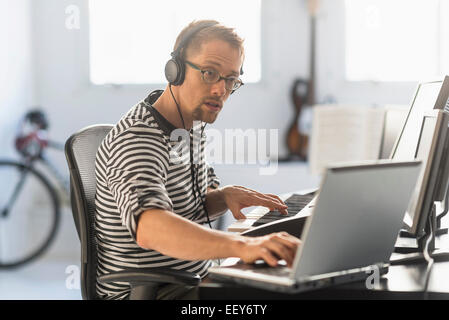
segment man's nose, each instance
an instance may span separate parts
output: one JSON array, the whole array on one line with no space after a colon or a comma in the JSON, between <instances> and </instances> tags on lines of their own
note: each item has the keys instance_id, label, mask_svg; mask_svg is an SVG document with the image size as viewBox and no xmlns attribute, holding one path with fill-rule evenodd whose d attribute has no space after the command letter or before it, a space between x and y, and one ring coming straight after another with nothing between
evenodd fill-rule
<instances>
[{"instance_id":1,"label":"man's nose","mask_svg":"<svg viewBox=\"0 0 449 320\"><path fill-rule=\"evenodd\" d=\"M212 94L215 96L221 97L225 95L227 91L225 85L225 79L220 79L218 82L213 84L211 90L212 90Z\"/></svg>"}]
</instances>

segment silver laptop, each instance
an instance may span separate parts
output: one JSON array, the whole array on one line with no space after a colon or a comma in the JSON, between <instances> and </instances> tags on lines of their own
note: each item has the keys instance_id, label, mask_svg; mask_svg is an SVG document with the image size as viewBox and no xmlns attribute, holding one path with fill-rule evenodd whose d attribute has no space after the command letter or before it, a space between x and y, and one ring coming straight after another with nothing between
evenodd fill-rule
<instances>
[{"instance_id":1,"label":"silver laptop","mask_svg":"<svg viewBox=\"0 0 449 320\"><path fill-rule=\"evenodd\" d=\"M381 160L335 166L328 168L323 179L316 203L306 221L301 237L302 243L299 247L292 268L280 264L276 267L270 267L265 263L246 264L242 262L229 266L211 267L209 270L211 277L280 292L299 292L337 284L366 279L375 267L380 274L388 272L389 261L410 199L415 186L421 165L420 161L401 162L389 160Z\"/></svg>"}]
</instances>

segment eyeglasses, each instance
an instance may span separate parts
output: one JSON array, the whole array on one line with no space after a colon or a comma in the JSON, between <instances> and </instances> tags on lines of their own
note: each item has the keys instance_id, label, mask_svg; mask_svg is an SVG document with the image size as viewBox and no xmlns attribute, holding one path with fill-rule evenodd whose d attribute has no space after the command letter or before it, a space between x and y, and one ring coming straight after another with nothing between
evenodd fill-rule
<instances>
[{"instance_id":1,"label":"eyeglasses","mask_svg":"<svg viewBox=\"0 0 449 320\"><path fill-rule=\"evenodd\" d=\"M199 67L192 63L186 60L185 63L194 69L200 71L202 75L202 79L203 79L205 83L212 84L216 83L223 79L224 81L225 79L225 88L233 93L235 91L239 88L244 84L241 80L241 79L234 77L222 77L216 70L212 69L207 69L203 70Z\"/></svg>"}]
</instances>

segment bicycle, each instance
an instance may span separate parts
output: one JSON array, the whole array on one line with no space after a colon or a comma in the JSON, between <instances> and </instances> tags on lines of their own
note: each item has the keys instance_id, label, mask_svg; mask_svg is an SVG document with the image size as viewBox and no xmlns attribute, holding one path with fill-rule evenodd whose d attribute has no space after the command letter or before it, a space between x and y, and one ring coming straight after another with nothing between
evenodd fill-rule
<instances>
[{"instance_id":1,"label":"bicycle","mask_svg":"<svg viewBox=\"0 0 449 320\"><path fill-rule=\"evenodd\" d=\"M69 203L69 181L57 169L46 155L48 148L64 151L64 146L47 138L48 121L44 113L39 110L32 110L25 114L15 140L15 148L20 156L20 160L12 160L0 159L0 269L14 268L28 263L43 255L55 239L60 222L61 203ZM38 168L41 164L48 169L51 177Z\"/></svg>"}]
</instances>

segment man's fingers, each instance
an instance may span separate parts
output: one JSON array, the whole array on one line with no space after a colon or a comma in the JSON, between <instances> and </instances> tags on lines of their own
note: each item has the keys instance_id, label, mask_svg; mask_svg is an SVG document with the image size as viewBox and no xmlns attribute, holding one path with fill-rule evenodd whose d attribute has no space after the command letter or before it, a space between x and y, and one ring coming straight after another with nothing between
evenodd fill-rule
<instances>
[{"instance_id":1,"label":"man's fingers","mask_svg":"<svg viewBox=\"0 0 449 320\"><path fill-rule=\"evenodd\" d=\"M278 201L278 200L267 196L254 194L254 195L251 196L252 200L259 205L263 205L267 207L273 206L276 208L285 208L288 206L283 203Z\"/></svg>"},{"instance_id":2,"label":"man's fingers","mask_svg":"<svg viewBox=\"0 0 449 320\"><path fill-rule=\"evenodd\" d=\"M273 194L266 194L266 195L279 201L280 203L285 204L283 200L278 196Z\"/></svg>"},{"instance_id":3,"label":"man's fingers","mask_svg":"<svg viewBox=\"0 0 449 320\"><path fill-rule=\"evenodd\" d=\"M262 194L263 197L268 200L271 200L281 205L281 207L270 207L271 212L272 211L277 210L282 214L288 215L288 211L287 209L289 207L277 196L272 194Z\"/></svg>"},{"instance_id":4,"label":"man's fingers","mask_svg":"<svg viewBox=\"0 0 449 320\"><path fill-rule=\"evenodd\" d=\"M271 200L282 205L286 206L286 204L277 196L272 194L268 194L256 193L259 197L269 200Z\"/></svg>"},{"instance_id":5,"label":"man's fingers","mask_svg":"<svg viewBox=\"0 0 449 320\"><path fill-rule=\"evenodd\" d=\"M231 211L235 219L239 220L244 219L246 219L246 217L240 210L236 209L232 210Z\"/></svg>"},{"instance_id":6,"label":"man's fingers","mask_svg":"<svg viewBox=\"0 0 449 320\"><path fill-rule=\"evenodd\" d=\"M257 237L244 237L247 247L247 251L242 252L241 259L248 263L252 263L258 259L262 259L269 265L273 267L278 265L279 260L285 260L290 268L293 263L300 240L296 237L292 236L285 232L280 232L278 233L273 233L265 236Z\"/></svg>"},{"instance_id":7,"label":"man's fingers","mask_svg":"<svg viewBox=\"0 0 449 320\"><path fill-rule=\"evenodd\" d=\"M275 257L268 249L264 248L262 248L261 253L262 259L271 266L273 267L277 266L278 262L278 258Z\"/></svg>"},{"instance_id":8,"label":"man's fingers","mask_svg":"<svg viewBox=\"0 0 449 320\"><path fill-rule=\"evenodd\" d=\"M270 235L269 238L270 240L266 243L267 247L275 254L286 261L288 266L291 267L293 263L298 247L301 243L299 239L285 232L281 232Z\"/></svg>"},{"instance_id":9,"label":"man's fingers","mask_svg":"<svg viewBox=\"0 0 449 320\"><path fill-rule=\"evenodd\" d=\"M286 205L274 200L271 198L263 198L259 196L255 195L252 198L252 205L259 206L263 206L267 207L271 209L274 208L278 210L286 211L287 207Z\"/></svg>"},{"instance_id":10,"label":"man's fingers","mask_svg":"<svg viewBox=\"0 0 449 320\"><path fill-rule=\"evenodd\" d=\"M285 260L289 266L292 264L294 258L295 252L290 248L286 246L285 247L282 243L275 241L271 240L266 243L267 248L273 253L281 259Z\"/></svg>"},{"instance_id":11,"label":"man's fingers","mask_svg":"<svg viewBox=\"0 0 449 320\"><path fill-rule=\"evenodd\" d=\"M285 204L281 199L281 198L276 195L272 194L264 194L254 190L241 186L237 186L237 188L244 190L252 194L261 198L269 200L273 200L275 202L285 206Z\"/></svg>"},{"instance_id":12,"label":"man's fingers","mask_svg":"<svg viewBox=\"0 0 449 320\"><path fill-rule=\"evenodd\" d=\"M278 210L281 214L288 215L287 207L283 201L277 196L273 194L266 194L260 193L254 190L241 186L233 186L233 190L239 190L236 194L235 201L239 204L241 208L252 206L263 206L268 208L273 211ZM243 215L235 213L234 217L241 217L238 219L243 219L246 217Z\"/></svg>"},{"instance_id":13,"label":"man's fingers","mask_svg":"<svg viewBox=\"0 0 449 320\"><path fill-rule=\"evenodd\" d=\"M287 246L292 249L296 250L299 245L301 244L301 240L291 235L286 232L278 232L280 233L276 233L273 237L274 240L279 242Z\"/></svg>"}]
</instances>

